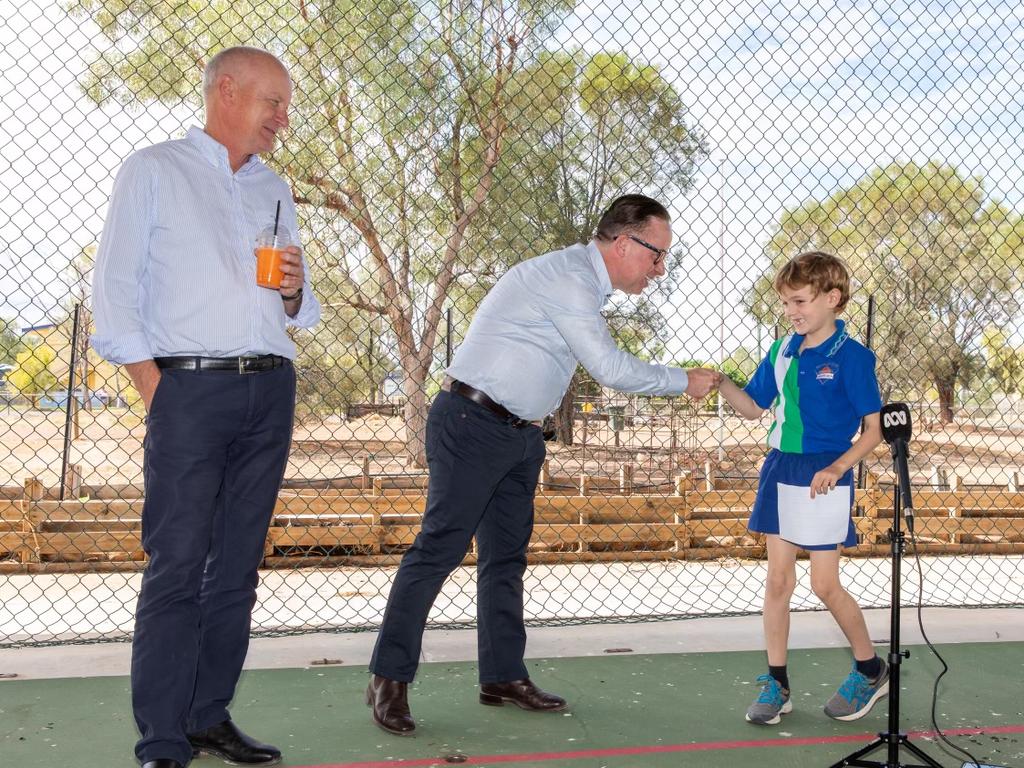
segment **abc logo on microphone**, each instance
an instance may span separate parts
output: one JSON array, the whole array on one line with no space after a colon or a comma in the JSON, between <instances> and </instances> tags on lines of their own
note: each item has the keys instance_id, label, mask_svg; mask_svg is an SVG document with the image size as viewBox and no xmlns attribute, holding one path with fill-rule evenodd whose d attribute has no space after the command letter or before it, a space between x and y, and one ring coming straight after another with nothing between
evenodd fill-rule
<instances>
[{"instance_id":1,"label":"abc logo on microphone","mask_svg":"<svg viewBox=\"0 0 1024 768\"><path fill-rule=\"evenodd\" d=\"M906 426L908 423L908 415L906 411L900 410L894 410L883 413L883 425L888 428L891 428L899 426Z\"/></svg>"}]
</instances>

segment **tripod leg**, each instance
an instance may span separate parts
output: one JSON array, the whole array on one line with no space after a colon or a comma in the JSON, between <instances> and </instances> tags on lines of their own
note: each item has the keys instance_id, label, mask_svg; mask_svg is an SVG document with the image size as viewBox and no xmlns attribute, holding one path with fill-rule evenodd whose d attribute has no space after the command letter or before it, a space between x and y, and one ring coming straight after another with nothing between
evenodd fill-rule
<instances>
[{"instance_id":1,"label":"tripod leg","mask_svg":"<svg viewBox=\"0 0 1024 768\"><path fill-rule=\"evenodd\" d=\"M880 737L858 750L848 755L838 762L828 768L847 768L847 766L868 765L882 765L884 764L868 763L859 760L863 757L880 748L886 747L888 742L883 738Z\"/></svg>"},{"instance_id":2,"label":"tripod leg","mask_svg":"<svg viewBox=\"0 0 1024 768\"><path fill-rule=\"evenodd\" d=\"M925 762L929 768L942 768L941 764L936 761L907 739L901 739L903 746L909 751Z\"/></svg>"}]
</instances>

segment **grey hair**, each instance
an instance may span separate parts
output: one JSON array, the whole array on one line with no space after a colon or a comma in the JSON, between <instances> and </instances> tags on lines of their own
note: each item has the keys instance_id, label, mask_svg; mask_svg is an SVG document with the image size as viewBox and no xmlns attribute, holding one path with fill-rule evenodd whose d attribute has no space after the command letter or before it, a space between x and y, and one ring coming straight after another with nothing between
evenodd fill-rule
<instances>
[{"instance_id":1,"label":"grey hair","mask_svg":"<svg viewBox=\"0 0 1024 768\"><path fill-rule=\"evenodd\" d=\"M202 84L204 100L208 99L210 94L215 88L220 77L230 71L233 65L259 57L267 57L274 60L284 69L284 66L277 57L265 50L249 46L235 46L221 50L210 59L204 68Z\"/></svg>"}]
</instances>

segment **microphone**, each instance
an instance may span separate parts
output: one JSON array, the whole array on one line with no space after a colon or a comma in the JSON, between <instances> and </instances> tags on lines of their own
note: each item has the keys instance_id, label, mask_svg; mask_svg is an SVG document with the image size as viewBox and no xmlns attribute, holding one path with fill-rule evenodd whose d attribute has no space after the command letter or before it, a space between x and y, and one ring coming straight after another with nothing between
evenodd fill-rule
<instances>
[{"instance_id":1,"label":"microphone","mask_svg":"<svg viewBox=\"0 0 1024 768\"><path fill-rule=\"evenodd\" d=\"M909 455L908 446L912 433L910 408L905 403L897 402L884 405L879 413L883 438L890 448L898 481L897 492L900 496L908 530L913 531L913 503L908 462Z\"/></svg>"}]
</instances>

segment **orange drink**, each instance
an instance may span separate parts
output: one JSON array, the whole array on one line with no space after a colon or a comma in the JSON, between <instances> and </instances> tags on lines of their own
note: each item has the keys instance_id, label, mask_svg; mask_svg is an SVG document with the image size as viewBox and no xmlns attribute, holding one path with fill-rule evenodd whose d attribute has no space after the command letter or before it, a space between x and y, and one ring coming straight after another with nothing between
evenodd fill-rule
<instances>
[{"instance_id":1,"label":"orange drink","mask_svg":"<svg viewBox=\"0 0 1024 768\"><path fill-rule=\"evenodd\" d=\"M269 246L261 246L256 248L257 267L256 272L256 281L259 286L276 289L280 289L283 276L281 268L281 259L282 249Z\"/></svg>"},{"instance_id":2,"label":"orange drink","mask_svg":"<svg viewBox=\"0 0 1024 768\"><path fill-rule=\"evenodd\" d=\"M272 228L268 227L264 228L257 237L255 245L256 265L256 281L259 286L277 290L281 288L283 274L282 267L282 252L292 244L291 235L285 227L276 225Z\"/></svg>"}]
</instances>

